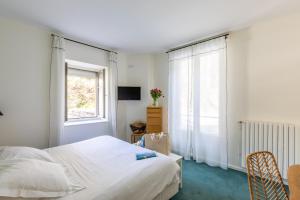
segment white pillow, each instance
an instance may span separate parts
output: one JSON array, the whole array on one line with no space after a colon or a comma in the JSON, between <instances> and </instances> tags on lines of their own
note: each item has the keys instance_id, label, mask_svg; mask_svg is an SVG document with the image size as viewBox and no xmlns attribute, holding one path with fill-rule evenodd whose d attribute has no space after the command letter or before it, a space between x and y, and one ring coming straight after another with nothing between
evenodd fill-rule
<instances>
[{"instance_id":1,"label":"white pillow","mask_svg":"<svg viewBox=\"0 0 300 200\"><path fill-rule=\"evenodd\" d=\"M12 160L0 160L0 196L5 197L16 197L31 198L54 197L61 197L73 192L80 190L85 188L75 183L68 178L65 173L64 168L60 164L38 160L30 159L16 159Z\"/></svg>"},{"instance_id":2,"label":"white pillow","mask_svg":"<svg viewBox=\"0 0 300 200\"><path fill-rule=\"evenodd\" d=\"M20 159L36 159L50 162L54 162L53 158L49 155L49 153L43 150L38 149L29 147L13 146L0 146L0 162L1 160Z\"/></svg>"}]
</instances>

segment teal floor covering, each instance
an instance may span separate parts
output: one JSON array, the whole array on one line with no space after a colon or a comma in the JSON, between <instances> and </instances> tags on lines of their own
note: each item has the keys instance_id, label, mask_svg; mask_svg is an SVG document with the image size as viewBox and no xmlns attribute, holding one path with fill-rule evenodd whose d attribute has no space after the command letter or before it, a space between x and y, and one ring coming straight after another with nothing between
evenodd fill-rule
<instances>
[{"instance_id":1,"label":"teal floor covering","mask_svg":"<svg viewBox=\"0 0 300 200\"><path fill-rule=\"evenodd\" d=\"M183 161L183 187L176 196L171 199L174 200L246 200L250 199L248 188L247 178L246 174L241 172L229 169L225 170L215 167L211 167L205 164L200 164L193 161Z\"/></svg>"}]
</instances>

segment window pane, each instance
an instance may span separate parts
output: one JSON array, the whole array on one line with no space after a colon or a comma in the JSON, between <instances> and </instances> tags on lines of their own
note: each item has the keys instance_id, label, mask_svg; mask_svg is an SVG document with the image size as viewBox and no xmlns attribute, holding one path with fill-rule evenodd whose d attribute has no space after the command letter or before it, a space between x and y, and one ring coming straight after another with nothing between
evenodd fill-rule
<instances>
[{"instance_id":1,"label":"window pane","mask_svg":"<svg viewBox=\"0 0 300 200\"><path fill-rule=\"evenodd\" d=\"M84 118L97 117L97 72L85 71L76 69L68 68L67 85L67 101L68 119L77 119Z\"/></svg>"},{"instance_id":2,"label":"window pane","mask_svg":"<svg viewBox=\"0 0 300 200\"><path fill-rule=\"evenodd\" d=\"M198 61L200 65L200 86L199 84L200 90L200 124L201 128L205 133L210 134L218 134L219 130L219 72L219 52L211 52L198 57Z\"/></svg>"}]
</instances>

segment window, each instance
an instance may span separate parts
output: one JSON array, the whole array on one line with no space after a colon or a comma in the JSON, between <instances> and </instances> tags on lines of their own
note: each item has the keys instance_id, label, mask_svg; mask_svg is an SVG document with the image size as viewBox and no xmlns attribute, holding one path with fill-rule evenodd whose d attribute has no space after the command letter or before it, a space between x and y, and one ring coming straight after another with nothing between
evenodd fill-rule
<instances>
[{"instance_id":1,"label":"window","mask_svg":"<svg viewBox=\"0 0 300 200\"><path fill-rule=\"evenodd\" d=\"M106 81L105 74L106 70L105 67L97 66L86 63L83 63L75 61L66 61L66 83L65 118L66 121L73 121L95 119L104 119L106 115L106 93L105 82Z\"/></svg>"},{"instance_id":2,"label":"window","mask_svg":"<svg viewBox=\"0 0 300 200\"><path fill-rule=\"evenodd\" d=\"M192 158L198 162L205 162L210 165L216 166L227 167L227 95L226 37L221 37L174 51L169 53L169 103L168 110L170 114L168 123L169 127L169 131L172 135L171 139L172 145L172 149L187 158Z\"/></svg>"}]
</instances>

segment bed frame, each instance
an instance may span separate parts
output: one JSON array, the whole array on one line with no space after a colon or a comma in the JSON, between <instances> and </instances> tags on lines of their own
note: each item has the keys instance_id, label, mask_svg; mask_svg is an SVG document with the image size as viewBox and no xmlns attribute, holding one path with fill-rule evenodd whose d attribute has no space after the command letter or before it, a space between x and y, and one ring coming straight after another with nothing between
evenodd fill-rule
<instances>
[{"instance_id":1,"label":"bed frame","mask_svg":"<svg viewBox=\"0 0 300 200\"><path fill-rule=\"evenodd\" d=\"M168 186L158 195L153 199L155 200L168 200L170 199L178 193L180 184L179 185L179 181L177 181Z\"/></svg>"}]
</instances>

